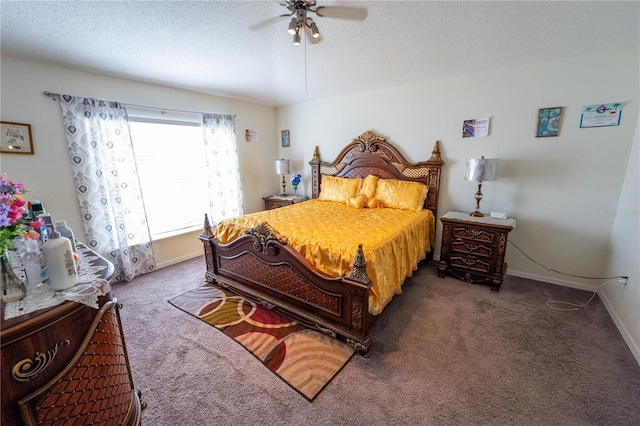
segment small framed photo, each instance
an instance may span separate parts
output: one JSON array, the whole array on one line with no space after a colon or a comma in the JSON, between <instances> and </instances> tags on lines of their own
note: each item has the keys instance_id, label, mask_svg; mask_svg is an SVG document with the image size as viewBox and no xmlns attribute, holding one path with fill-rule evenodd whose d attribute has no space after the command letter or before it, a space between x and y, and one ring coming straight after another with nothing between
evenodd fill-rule
<instances>
[{"instance_id":1,"label":"small framed photo","mask_svg":"<svg viewBox=\"0 0 640 426\"><path fill-rule=\"evenodd\" d=\"M1 129L0 152L5 153L28 154L34 154L33 144L30 124L1 121Z\"/></svg>"},{"instance_id":2,"label":"small framed photo","mask_svg":"<svg viewBox=\"0 0 640 426\"><path fill-rule=\"evenodd\" d=\"M281 134L282 147L290 147L290 131L288 130L283 130L282 129Z\"/></svg>"},{"instance_id":3,"label":"small framed photo","mask_svg":"<svg viewBox=\"0 0 640 426\"><path fill-rule=\"evenodd\" d=\"M245 132L245 138L246 142L252 143L256 143L259 142L259 133L258 129L246 129Z\"/></svg>"},{"instance_id":4,"label":"small framed photo","mask_svg":"<svg viewBox=\"0 0 640 426\"><path fill-rule=\"evenodd\" d=\"M539 109L536 131L536 137L558 137L562 117L563 107L553 107L551 108L543 108Z\"/></svg>"}]
</instances>

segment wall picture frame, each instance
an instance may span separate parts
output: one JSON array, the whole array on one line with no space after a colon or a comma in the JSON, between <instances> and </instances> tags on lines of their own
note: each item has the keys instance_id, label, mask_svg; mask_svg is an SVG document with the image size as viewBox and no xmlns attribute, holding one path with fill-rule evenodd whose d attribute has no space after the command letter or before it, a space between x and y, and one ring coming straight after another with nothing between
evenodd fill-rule
<instances>
[{"instance_id":1,"label":"wall picture frame","mask_svg":"<svg viewBox=\"0 0 640 426\"><path fill-rule=\"evenodd\" d=\"M290 131L288 130L282 130L281 133L281 139L282 147L290 147Z\"/></svg>"},{"instance_id":2,"label":"wall picture frame","mask_svg":"<svg viewBox=\"0 0 640 426\"><path fill-rule=\"evenodd\" d=\"M259 141L259 130L257 129L246 129L245 132L245 138L246 142L251 143L258 143Z\"/></svg>"},{"instance_id":3,"label":"wall picture frame","mask_svg":"<svg viewBox=\"0 0 640 426\"><path fill-rule=\"evenodd\" d=\"M536 138L543 137L558 137L560 129L563 112L564 107L552 107L550 108L542 108L538 110L538 116L536 128Z\"/></svg>"},{"instance_id":4,"label":"wall picture frame","mask_svg":"<svg viewBox=\"0 0 640 426\"><path fill-rule=\"evenodd\" d=\"M623 106L623 102L617 102L613 103L597 104L583 106L580 122L580 128L615 126L620 125L622 110Z\"/></svg>"},{"instance_id":5,"label":"wall picture frame","mask_svg":"<svg viewBox=\"0 0 640 426\"><path fill-rule=\"evenodd\" d=\"M4 153L21 154L34 154L32 135L30 124L23 123L9 122L2 121L0 125L1 127L0 152Z\"/></svg>"}]
</instances>

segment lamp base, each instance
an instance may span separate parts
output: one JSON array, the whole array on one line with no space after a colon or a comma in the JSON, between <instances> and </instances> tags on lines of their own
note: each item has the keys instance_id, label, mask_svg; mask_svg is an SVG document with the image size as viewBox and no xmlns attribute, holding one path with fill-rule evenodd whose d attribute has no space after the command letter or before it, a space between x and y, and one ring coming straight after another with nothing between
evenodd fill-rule
<instances>
[{"instance_id":1,"label":"lamp base","mask_svg":"<svg viewBox=\"0 0 640 426\"><path fill-rule=\"evenodd\" d=\"M282 190L280 195L281 197L285 197L287 196L286 191L286 187L285 174L282 174L282 180L281 184Z\"/></svg>"},{"instance_id":2,"label":"lamp base","mask_svg":"<svg viewBox=\"0 0 640 426\"><path fill-rule=\"evenodd\" d=\"M469 216L478 217L482 217L485 215L479 211L480 206L480 202L483 196L481 191L482 183L480 180L478 183L478 189L475 195L476 202L476 206L475 211L471 212Z\"/></svg>"}]
</instances>

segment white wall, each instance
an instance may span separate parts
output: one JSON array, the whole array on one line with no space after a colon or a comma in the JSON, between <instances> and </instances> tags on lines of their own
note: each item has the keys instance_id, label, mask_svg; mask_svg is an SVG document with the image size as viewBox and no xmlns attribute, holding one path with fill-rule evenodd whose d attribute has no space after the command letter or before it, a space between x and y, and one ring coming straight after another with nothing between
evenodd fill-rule
<instances>
[{"instance_id":1,"label":"white wall","mask_svg":"<svg viewBox=\"0 0 640 426\"><path fill-rule=\"evenodd\" d=\"M31 124L36 155L3 154L0 160L1 171L7 173L11 179L22 182L32 190L28 197L40 199L55 220L66 220L78 239L83 240L84 231L78 201L76 197L59 104L43 94L44 91L119 101L126 103L169 109L230 114L236 114L236 129L239 151L242 182L246 212L251 212L263 209L262 197L274 193L278 183L277 176L269 174L269 179L264 179L263 170L270 172L273 168L273 160L278 154L279 133L276 129L276 109L226 98L112 77L3 56L1 60L1 121L11 121ZM196 232L166 239L153 243L159 267L202 254L202 246ZM245 143L244 132L246 128L259 129L261 138L259 143Z\"/></svg>"},{"instance_id":2,"label":"white wall","mask_svg":"<svg viewBox=\"0 0 640 426\"><path fill-rule=\"evenodd\" d=\"M608 261L607 275L611 276L628 275L627 285L607 284L601 291L600 295L625 339L640 364L640 217L640 122L637 128L631 153L629 158L627 171L622 189L622 194L617 209L610 213L615 219L611 240L612 251Z\"/></svg>"},{"instance_id":3,"label":"white wall","mask_svg":"<svg viewBox=\"0 0 640 426\"><path fill-rule=\"evenodd\" d=\"M345 144L366 130L373 130L397 145L410 161L427 160L435 140L440 140L444 166L441 187L439 217L450 210L469 211L474 210L476 185L463 179L465 158L482 156L501 159L497 181L484 183L481 211L504 211L517 218L517 227L509 236L525 253L546 266L570 274L595 277L607 276L609 269L616 269L615 274L632 275L628 268L638 263L637 251L618 250L619 237L611 238L617 218L609 213L618 208L638 119L640 90L639 75L640 49L631 49L494 71L292 105L278 109L278 128L291 130L291 148L279 148L282 155L304 166L303 180L306 193L310 192L308 163L317 144L322 160L333 160ZM603 281L583 279L554 273L532 262L510 245L506 252L510 274L586 289L594 289ZM616 102L624 102L621 126L581 129L579 124L582 105ZM534 138L538 108L565 107L559 138ZM625 314L640 308L637 298L624 302L612 298L612 310L621 312L621 320L631 332L636 348L640 339L637 334L637 314ZM484 117L491 118L490 135L484 138L461 138L462 120ZM610 253L625 262L609 268ZM441 229L438 225L435 255L438 259ZM630 282L626 291L637 295L638 285ZM637 229L632 241L638 242Z\"/></svg>"},{"instance_id":4,"label":"white wall","mask_svg":"<svg viewBox=\"0 0 640 426\"><path fill-rule=\"evenodd\" d=\"M54 218L66 219L73 229L83 229L68 160L59 105L41 93L46 90L164 108L235 114L246 211L259 211L263 206L261 197L279 191L278 178L272 174L274 157L291 158L294 172L303 172L303 193L310 194L308 163L317 144L324 160L333 160L344 145L366 130L376 131L395 143L411 162L428 159L435 140L440 140L445 163L441 189L439 217L449 210L473 210L476 185L463 179L464 159L483 155L500 159L499 181L484 183L482 211L507 211L519 221L510 238L529 255L549 267L574 274L590 276L629 275L627 287L615 283L606 289L604 301L638 359L639 333L638 233L637 218L612 214L611 212L638 208L638 142L634 137L638 124L640 92L639 71L640 49L632 49L459 77L293 105L278 109L202 94L5 57L1 65L1 120L31 123L36 152L34 156L4 155L0 159L1 170L33 189L32 197L42 199ZM595 288L600 282L548 273L510 246L507 253L509 273L581 288ZM578 129L581 107L588 104L620 101L625 102L621 126L589 129ZM160 266L202 253L196 233L154 243ZM565 106L563 122L559 138L534 138L538 108ZM462 139L461 132L463 119L491 117L491 133L487 138ZM261 142L253 145L244 142L244 128L260 129ZM291 130L291 148L280 148L281 129ZM436 259L439 255L440 229L438 225Z\"/></svg>"}]
</instances>

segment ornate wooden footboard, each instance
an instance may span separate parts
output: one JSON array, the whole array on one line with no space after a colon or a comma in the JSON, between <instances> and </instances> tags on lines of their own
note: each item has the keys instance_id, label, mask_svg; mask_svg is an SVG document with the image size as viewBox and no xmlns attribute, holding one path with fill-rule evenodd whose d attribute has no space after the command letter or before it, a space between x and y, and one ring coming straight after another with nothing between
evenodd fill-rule
<instances>
[{"instance_id":1,"label":"ornate wooden footboard","mask_svg":"<svg viewBox=\"0 0 640 426\"><path fill-rule=\"evenodd\" d=\"M311 263L278 237L277 233L265 222L247 231L246 235L226 245L220 243L212 234L208 219L205 214L205 230L200 238L204 245L207 266L206 279L228 288L266 307L277 311L306 325L336 337L342 337L351 346L367 357L370 353L371 343L368 333L375 317L369 314L368 298L371 281L366 272L366 267L361 245L356 255L352 271L345 277L331 277L317 270Z\"/></svg>"},{"instance_id":2,"label":"ornate wooden footboard","mask_svg":"<svg viewBox=\"0 0 640 426\"><path fill-rule=\"evenodd\" d=\"M369 309L369 290L372 284L366 272L364 255L360 246L351 272L344 277L332 277L320 271L303 256L279 238L278 233L265 223L251 229L243 236L228 244L223 244L214 237L207 215L203 233L199 238L203 242L207 268L206 279L298 321L303 324L341 338L363 355L369 356L371 348L370 330L377 316L371 315ZM351 177L365 177L371 173L385 179L397 179L425 183L429 188L424 207L430 209L436 219L442 161L437 141L428 161L417 163L407 162L395 147L388 143L385 138L369 131L352 140L333 162L321 162L317 146L311 162L312 198L319 197L322 176Z\"/></svg>"}]
</instances>

